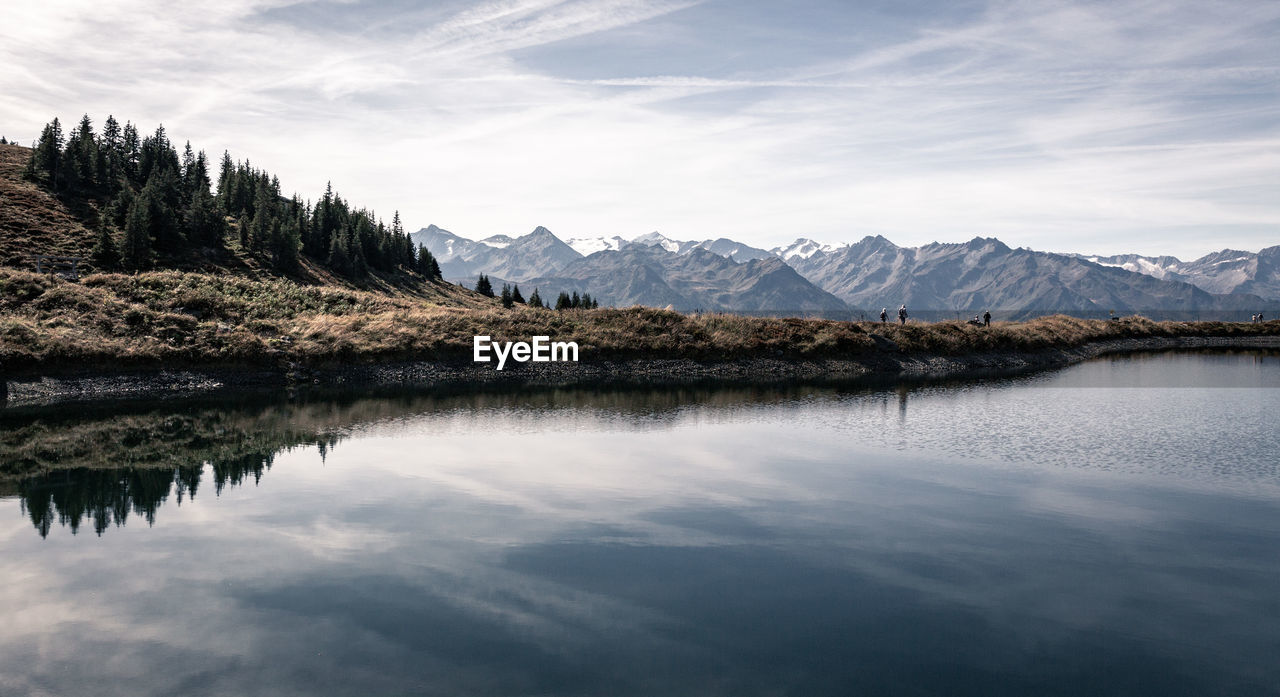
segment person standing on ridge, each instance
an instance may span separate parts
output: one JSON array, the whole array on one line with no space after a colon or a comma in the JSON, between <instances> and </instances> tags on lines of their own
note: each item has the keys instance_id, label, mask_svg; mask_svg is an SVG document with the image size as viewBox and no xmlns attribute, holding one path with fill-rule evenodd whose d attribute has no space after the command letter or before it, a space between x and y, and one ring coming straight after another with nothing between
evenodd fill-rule
<instances>
[{"instance_id":1,"label":"person standing on ridge","mask_svg":"<svg viewBox=\"0 0 1280 697\"><path fill-rule=\"evenodd\" d=\"M984 326L989 327L990 325L991 315L989 311L984 311L983 320Z\"/></svg>"},{"instance_id":2,"label":"person standing on ridge","mask_svg":"<svg viewBox=\"0 0 1280 697\"><path fill-rule=\"evenodd\" d=\"M907 309L904 303L900 308L898 312L898 317L900 321L900 324L904 325L908 317Z\"/></svg>"},{"instance_id":3,"label":"person standing on ridge","mask_svg":"<svg viewBox=\"0 0 1280 697\"><path fill-rule=\"evenodd\" d=\"M882 308L880 315L880 322L883 324L887 322L887 308Z\"/></svg>"}]
</instances>

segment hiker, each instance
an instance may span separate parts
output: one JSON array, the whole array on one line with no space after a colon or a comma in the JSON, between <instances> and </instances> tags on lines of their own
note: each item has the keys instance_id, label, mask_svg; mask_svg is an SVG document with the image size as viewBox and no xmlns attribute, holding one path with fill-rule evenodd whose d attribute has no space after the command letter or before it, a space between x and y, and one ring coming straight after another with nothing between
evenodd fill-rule
<instances>
[{"instance_id":1,"label":"hiker","mask_svg":"<svg viewBox=\"0 0 1280 697\"><path fill-rule=\"evenodd\" d=\"M984 311L983 320L984 326L989 327L991 319L991 315L989 311Z\"/></svg>"},{"instance_id":2,"label":"hiker","mask_svg":"<svg viewBox=\"0 0 1280 697\"><path fill-rule=\"evenodd\" d=\"M887 322L887 308L882 308L880 315L880 322L883 324Z\"/></svg>"},{"instance_id":3,"label":"hiker","mask_svg":"<svg viewBox=\"0 0 1280 697\"><path fill-rule=\"evenodd\" d=\"M1251 314L1251 323L1256 323L1258 322L1258 318L1257 314L1253 314L1252 316Z\"/></svg>"},{"instance_id":4,"label":"hiker","mask_svg":"<svg viewBox=\"0 0 1280 697\"><path fill-rule=\"evenodd\" d=\"M900 308L898 312L898 317L902 325L905 325L906 321L908 317L908 312L904 303Z\"/></svg>"},{"instance_id":5,"label":"hiker","mask_svg":"<svg viewBox=\"0 0 1280 697\"><path fill-rule=\"evenodd\" d=\"M1261 323L1265 320L1264 319L1263 313L1259 312L1257 315L1257 320L1260 324Z\"/></svg>"}]
</instances>

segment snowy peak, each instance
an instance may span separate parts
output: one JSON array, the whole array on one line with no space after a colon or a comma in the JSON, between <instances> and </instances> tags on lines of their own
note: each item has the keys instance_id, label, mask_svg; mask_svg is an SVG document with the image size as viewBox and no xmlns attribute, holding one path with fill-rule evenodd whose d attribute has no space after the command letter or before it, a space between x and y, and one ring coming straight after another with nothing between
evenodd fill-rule
<instances>
[{"instance_id":1,"label":"snowy peak","mask_svg":"<svg viewBox=\"0 0 1280 697\"><path fill-rule=\"evenodd\" d=\"M786 246L775 247L769 251L785 261L790 261L794 259L807 259L815 254L832 252L839 248L833 245L819 243L813 240L805 238L799 238L792 243Z\"/></svg>"},{"instance_id":2,"label":"snowy peak","mask_svg":"<svg viewBox=\"0 0 1280 697\"><path fill-rule=\"evenodd\" d=\"M631 241L631 244L646 246L658 246L669 252L675 253L679 253L684 243L668 238L656 231L638 236Z\"/></svg>"},{"instance_id":3,"label":"snowy peak","mask_svg":"<svg viewBox=\"0 0 1280 697\"><path fill-rule=\"evenodd\" d=\"M630 242L617 235L611 237L575 238L568 239L564 242L584 256L603 251L617 251Z\"/></svg>"}]
</instances>

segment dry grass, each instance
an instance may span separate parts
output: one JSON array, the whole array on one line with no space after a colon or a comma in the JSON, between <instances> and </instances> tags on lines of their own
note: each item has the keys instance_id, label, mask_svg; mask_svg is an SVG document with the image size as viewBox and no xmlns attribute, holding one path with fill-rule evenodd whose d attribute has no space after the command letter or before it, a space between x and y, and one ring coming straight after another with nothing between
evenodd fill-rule
<instances>
[{"instance_id":1,"label":"dry grass","mask_svg":"<svg viewBox=\"0 0 1280 697\"><path fill-rule=\"evenodd\" d=\"M251 280L242 277L171 271L135 275L105 274L90 276L78 283L20 271L0 270L0 364L9 370L47 372L165 366L310 364L399 360L468 360L474 335L487 334L497 341L527 340L536 334L579 343L583 360L637 357L682 357L717 360L751 357L816 358L861 356L892 349L878 346L871 333L878 333L909 353L949 355L1076 346L1095 340L1155 336L1227 336L1280 333L1280 323L1154 322L1139 317L1112 322L1057 316L978 327L956 322L896 326L811 319L758 318L724 314L689 315L648 308L559 311L501 308L496 302L449 284L430 284L424 291L395 295L337 287L299 285L287 280Z\"/></svg>"}]
</instances>

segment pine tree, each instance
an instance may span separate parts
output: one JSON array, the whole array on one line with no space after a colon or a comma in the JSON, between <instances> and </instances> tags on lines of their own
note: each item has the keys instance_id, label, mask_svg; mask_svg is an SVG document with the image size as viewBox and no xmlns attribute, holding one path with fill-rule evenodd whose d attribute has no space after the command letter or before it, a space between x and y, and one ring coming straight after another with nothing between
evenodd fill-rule
<instances>
[{"instance_id":1,"label":"pine tree","mask_svg":"<svg viewBox=\"0 0 1280 697\"><path fill-rule=\"evenodd\" d=\"M109 232L105 219L99 223L97 236L91 254L91 258L100 269L109 269L118 266L121 260L119 252Z\"/></svg>"},{"instance_id":2,"label":"pine tree","mask_svg":"<svg viewBox=\"0 0 1280 697\"><path fill-rule=\"evenodd\" d=\"M91 190L95 188L98 159L98 147L91 120L86 113L76 129L72 131L67 140L65 150L62 155L60 169L62 180L61 187L73 190L78 189Z\"/></svg>"},{"instance_id":3,"label":"pine tree","mask_svg":"<svg viewBox=\"0 0 1280 697\"><path fill-rule=\"evenodd\" d=\"M223 246L226 229L225 218L216 201L207 189L203 190L198 189L184 219L188 239L193 243L210 247L219 248Z\"/></svg>"},{"instance_id":4,"label":"pine tree","mask_svg":"<svg viewBox=\"0 0 1280 697\"><path fill-rule=\"evenodd\" d=\"M417 266L417 270L429 280L437 280L441 279L441 272L438 263L434 257L426 247L421 245L418 247Z\"/></svg>"},{"instance_id":5,"label":"pine tree","mask_svg":"<svg viewBox=\"0 0 1280 697\"><path fill-rule=\"evenodd\" d=\"M495 297L495 294L489 279L486 275L480 274L475 287L475 291L480 294L490 298Z\"/></svg>"},{"instance_id":6,"label":"pine tree","mask_svg":"<svg viewBox=\"0 0 1280 697\"><path fill-rule=\"evenodd\" d=\"M145 206L147 210L150 234L156 247L170 251L180 249L185 239L178 223L177 209L171 198L176 180L176 174L171 170L157 169L155 176L151 177L136 199L134 204Z\"/></svg>"},{"instance_id":7,"label":"pine tree","mask_svg":"<svg viewBox=\"0 0 1280 697\"><path fill-rule=\"evenodd\" d=\"M271 251L273 264L278 270L291 271L296 270L299 266L299 254L301 247L300 231L298 227L297 218L289 217L284 223L277 219L273 222L271 237Z\"/></svg>"},{"instance_id":8,"label":"pine tree","mask_svg":"<svg viewBox=\"0 0 1280 697\"><path fill-rule=\"evenodd\" d=\"M122 262L125 268L132 271L138 271L149 267L151 263L151 231L150 208L140 196L131 206L127 217L122 253Z\"/></svg>"},{"instance_id":9,"label":"pine tree","mask_svg":"<svg viewBox=\"0 0 1280 697\"><path fill-rule=\"evenodd\" d=\"M501 301L504 308L509 308L513 307L514 301L510 284L504 283L501 293Z\"/></svg>"},{"instance_id":10,"label":"pine tree","mask_svg":"<svg viewBox=\"0 0 1280 697\"><path fill-rule=\"evenodd\" d=\"M276 222L275 207L275 198L272 194L270 184L264 184L260 182L254 202L254 212L249 234L249 248L256 252L261 252L266 249L271 241L273 226Z\"/></svg>"},{"instance_id":11,"label":"pine tree","mask_svg":"<svg viewBox=\"0 0 1280 697\"><path fill-rule=\"evenodd\" d=\"M61 187L62 151L64 143L61 127L58 119L54 118L51 123L46 124L36 145L33 149L27 170L30 176L44 176L48 178L50 188L56 191Z\"/></svg>"},{"instance_id":12,"label":"pine tree","mask_svg":"<svg viewBox=\"0 0 1280 697\"><path fill-rule=\"evenodd\" d=\"M119 193L112 203L108 208L108 214L114 225L118 228L124 228L127 221L129 212L133 204L135 197L131 187L126 184L121 189Z\"/></svg>"},{"instance_id":13,"label":"pine tree","mask_svg":"<svg viewBox=\"0 0 1280 697\"><path fill-rule=\"evenodd\" d=\"M581 307L581 299L576 289L572 294L570 302L570 307L576 309Z\"/></svg>"},{"instance_id":14,"label":"pine tree","mask_svg":"<svg viewBox=\"0 0 1280 697\"><path fill-rule=\"evenodd\" d=\"M522 295L519 289L518 284L516 284L513 289L512 294L512 299L514 303L525 304L526 300Z\"/></svg>"},{"instance_id":15,"label":"pine tree","mask_svg":"<svg viewBox=\"0 0 1280 697\"><path fill-rule=\"evenodd\" d=\"M353 272L352 263L347 251L347 243L343 236L335 231L331 237L330 244L330 250L327 262L328 266L338 273L350 276Z\"/></svg>"},{"instance_id":16,"label":"pine tree","mask_svg":"<svg viewBox=\"0 0 1280 697\"><path fill-rule=\"evenodd\" d=\"M543 303L536 286L534 292L530 296L527 303L530 307L537 308L543 308Z\"/></svg>"},{"instance_id":17,"label":"pine tree","mask_svg":"<svg viewBox=\"0 0 1280 697\"><path fill-rule=\"evenodd\" d=\"M101 183L114 192L115 188L119 185L119 179L124 175L122 141L120 125L110 114L104 124L104 128L100 142L100 153L103 157L104 164Z\"/></svg>"},{"instance_id":18,"label":"pine tree","mask_svg":"<svg viewBox=\"0 0 1280 697\"><path fill-rule=\"evenodd\" d=\"M140 157L140 142L137 129L132 123L127 121L123 129L121 149L123 157L122 163L124 168L124 173L129 182L139 183L139 173L138 168Z\"/></svg>"},{"instance_id":19,"label":"pine tree","mask_svg":"<svg viewBox=\"0 0 1280 697\"><path fill-rule=\"evenodd\" d=\"M592 305L592 298L588 293L584 292L581 297L580 302L580 306L584 309L591 309Z\"/></svg>"},{"instance_id":20,"label":"pine tree","mask_svg":"<svg viewBox=\"0 0 1280 697\"><path fill-rule=\"evenodd\" d=\"M234 188L235 166L228 152L224 150L224 154L221 161L218 183L217 199L222 208L227 211L232 211L232 191Z\"/></svg>"},{"instance_id":21,"label":"pine tree","mask_svg":"<svg viewBox=\"0 0 1280 697\"><path fill-rule=\"evenodd\" d=\"M191 146L189 139L185 144L181 160L180 181L184 201L190 201L195 191L196 185L195 179L196 175L196 160L194 151Z\"/></svg>"},{"instance_id":22,"label":"pine tree","mask_svg":"<svg viewBox=\"0 0 1280 697\"><path fill-rule=\"evenodd\" d=\"M564 310L572 307L570 295L567 292L561 291L556 301L555 308L557 310Z\"/></svg>"}]
</instances>

